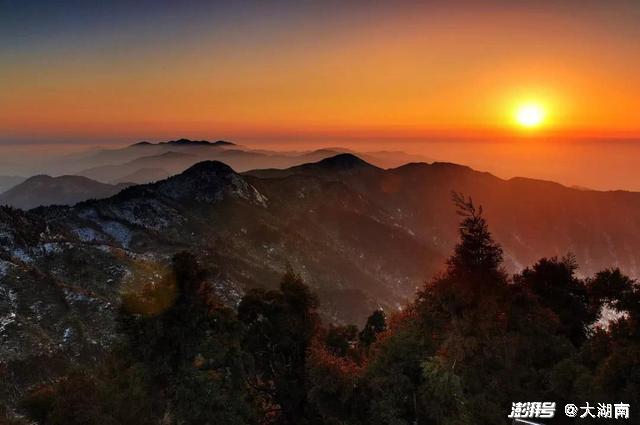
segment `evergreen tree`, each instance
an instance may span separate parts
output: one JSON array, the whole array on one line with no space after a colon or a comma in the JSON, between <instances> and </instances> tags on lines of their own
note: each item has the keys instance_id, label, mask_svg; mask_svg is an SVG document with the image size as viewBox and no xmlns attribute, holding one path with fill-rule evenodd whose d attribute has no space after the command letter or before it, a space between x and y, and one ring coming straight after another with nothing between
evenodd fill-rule
<instances>
[{"instance_id":1,"label":"evergreen tree","mask_svg":"<svg viewBox=\"0 0 640 425\"><path fill-rule=\"evenodd\" d=\"M550 309L557 317L559 324L559 332L569 337L574 345L579 346L588 338L590 327L598 317L599 305L593 305L589 295L588 289L584 282L574 277L577 266L574 256L568 256L562 259L554 258L549 259L543 258L530 268L526 268L521 274L515 277L515 282L525 287L536 297L539 304Z\"/></svg>"},{"instance_id":2,"label":"evergreen tree","mask_svg":"<svg viewBox=\"0 0 640 425\"><path fill-rule=\"evenodd\" d=\"M364 348L368 348L372 344L374 343L377 338L378 334L386 330L386 315L382 309L378 309L371 314L368 318L364 327L360 333L359 338L360 342Z\"/></svg>"},{"instance_id":3,"label":"evergreen tree","mask_svg":"<svg viewBox=\"0 0 640 425\"><path fill-rule=\"evenodd\" d=\"M123 331L128 338L128 350L146 369L156 390L161 390L166 399L165 414L175 417L177 423L194 424L243 424L252 422L254 418L245 387L244 368L245 354L241 348L241 326L232 311L219 303L205 283L206 273L199 265L194 256L188 253L180 253L174 256L172 272L170 281L175 283L177 293L173 305L156 316L132 315L124 311L121 320Z\"/></svg>"},{"instance_id":4,"label":"evergreen tree","mask_svg":"<svg viewBox=\"0 0 640 425\"><path fill-rule=\"evenodd\" d=\"M458 209L457 213L463 218L459 227L460 242L455 247L453 256L448 261L448 274L466 277L501 277L499 268L503 259L503 250L493 239L483 215L482 207L476 207L471 198L466 198L461 194L453 192L452 197ZM487 284L491 281L487 280Z\"/></svg>"},{"instance_id":5,"label":"evergreen tree","mask_svg":"<svg viewBox=\"0 0 640 425\"><path fill-rule=\"evenodd\" d=\"M527 288L512 285L502 267L502 248L493 240L481 208L476 208L471 199L454 193L454 199L462 219L459 229L460 239L444 273L426 284L416 300L415 307L424 347L422 373L419 385L420 401L418 405L424 417L419 423L455 423L498 424L503 422L512 402L536 391L542 394L548 390L546 380L551 366L570 351L570 345L560 333L550 311L541 306ZM547 347L553 341L553 347Z\"/></svg>"},{"instance_id":6,"label":"evergreen tree","mask_svg":"<svg viewBox=\"0 0 640 425\"><path fill-rule=\"evenodd\" d=\"M255 374L251 380L251 385L261 399L265 416L264 422L292 425L307 423L313 417L307 402L307 370L306 365L307 353L319 328L319 319L317 311L318 299L303 282L299 276L288 270L281 282L279 290L269 290L255 289L247 293L238 306L238 317L247 327L244 343L245 350L252 354L255 364Z\"/></svg>"}]
</instances>

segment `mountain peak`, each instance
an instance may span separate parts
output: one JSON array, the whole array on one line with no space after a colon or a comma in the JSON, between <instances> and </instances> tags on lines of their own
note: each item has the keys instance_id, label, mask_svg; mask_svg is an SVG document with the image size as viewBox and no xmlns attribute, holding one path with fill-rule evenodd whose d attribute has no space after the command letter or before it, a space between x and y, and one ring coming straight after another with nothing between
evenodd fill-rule
<instances>
[{"instance_id":1,"label":"mountain peak","mask_svg":"<svg viewBox=\"0 0 640 425\"><path fill-rule=\"evenodd\" d=\"M22 182L22 184L29 183L42 182L46 182L54 180L54 177L51 176L46 174L39 174L30 177L26 179Z\"/></svg>"},{"instance_id":2,"label":"mountain peak","mask_svg":"<svg viewBox=\"0 0 640 425\"><path fill-rule=\"evenodd\" d=\"M317 162L311 162L284 169L275 169L253 170L246 173L256 177L265 178L280 178L295 175L305 175L318 176L331 179L337 178L339 179L347 175L354 174L364 171L382 170L381 169L363 160L357 156L350 153L341 153L339 154L325 158Z\"/></svg>"},{"instance_id":3,"label":"mountain peak","mask_svg":"<svg viewBox=\"0 0 640 425\"><path fill-rule=\"evenodd\" d=\"M212 144L208 141L204 140L192 140L184 138L181 138L181 139L165 142L165 144L174 145L208 145Z\"/></svg>"},{"instance_id":4,"label":"mountain peak","mask_svg":"<svg viewBox=\"0 0 640 425\"><path fill-rule=\"evenodd\" d=\"M187 169L176 177L197 177L206 180L212 178L232 174L236 174L232 168L223 162L212 160L208 160L206 161L198 162Z\"/></svg>"},{"instance_id":5,"label":"mountain peak","mask_svg":"<svg viewBox=\"0 0 640 425\"><path fill-rule=\"evenodd\" d=\"M212 144L216 146L234 146L237 144L232 142L222 140L218 140L212 143Z\"/></svg>"},{"instance_id":6,"label":"mountain peak","mask_svg":"<svg viewBox=\"0 0 640 425\"><path fill-rule=\"evenodd\" d=\"M340 154L326 158L314 164L325 169L338 170L349 170L371 168L378 168L350 153L342 153Z\"/></svg>"},{"instance_id":7,"label":"mountain peak","mask_svg":"<svg viewBox=\"0 0 640 425\"><path fill-rule=\"evenodd\" d=\"M473 168L467 166L448 162L436 162L431 163L421 162L410 162L390 170L399 173L421 173L426 172L451 173L474 172Z\"/></svg>"},{"instance_id":8,"label":"mountain peak","mask_svg":"<svg viewBox=\"0 0 640 425\"><path fill-rule=\"evenodd\" d=\"M182 138L181 139L165 142L165 144L173 145L190 146L226 146L235 145L234 143L226 141L220 140L214 142L210 142L206 140L193 140Z\"/></svg>"},{"instance_id":9,"label":"mountain peak","mask_svg":"<svg viewBox=\"0 0 640 425\"><path fill-rule=\"evenodd\" d=\"M203 161L192 166L180 174L159 182L154 185L160 192L174 199L189 199L201 202L213 203L221 200L226 197L240 198L264 205L265 201L264 197L259 193L229 166L219 161Z\"/></svg>"},{"instance_id":10,"label":"mountain peak","mask_svg":"<svg viewBox=\"0 0 640 425\"><path fill-rule=\"evenodd\" d=\"M175 140L171 140L166 142L152 143L147 141L143 141L136 143L132 144L131 147L155 146L160 145L183 146L235 146L235 143L227 141L221 140L216 141L212 142L205 140L192 140L185 138Z\"/></svg>"},{"instance_id":11,"label":"mountain peak","mask_svg":"<svg viewBox=\"0 0 640 425\"><path fill-rule=\"evenodd\" d=\"M449 162L436 161L431 164L434 167L446 169L468 170L472 170L472 168L468 166L460 164Z\"/></svg>"}]
</instances>

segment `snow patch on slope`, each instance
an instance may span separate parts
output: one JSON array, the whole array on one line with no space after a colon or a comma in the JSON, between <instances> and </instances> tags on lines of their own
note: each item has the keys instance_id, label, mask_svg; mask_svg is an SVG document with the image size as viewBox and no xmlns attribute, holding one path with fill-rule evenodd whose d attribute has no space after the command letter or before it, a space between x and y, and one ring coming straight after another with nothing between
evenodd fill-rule
<instances>
[{"instance_id":1,"label":"snow patch on slope","mask_svg":"<svg viewBox=\"0 0 640 425\"><path fill-rule=\"evenodd\" d=\"M2 336L8 327L16 321L17 313L17 296L16 292L9 288L0 285L0 336Z\"/></svg>"},{"instance_id":2,"label":"snow patch on slope","mask_svg":"<svg viewBox=\"0 0 640 425\"><path fill-rule=\"evenodd\" d=\"M103 231L110 236L123 247L128 248L132 238L131 231L130 233L129 229L120 223L113 221L106 221L102 222L98 222Z\"/></svg>"}]
</instances>

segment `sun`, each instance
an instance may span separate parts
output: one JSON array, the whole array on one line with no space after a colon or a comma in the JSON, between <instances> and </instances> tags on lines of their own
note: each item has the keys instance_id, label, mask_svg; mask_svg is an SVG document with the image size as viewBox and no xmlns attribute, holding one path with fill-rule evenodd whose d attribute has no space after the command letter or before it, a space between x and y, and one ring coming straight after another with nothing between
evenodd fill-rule
<instances>
[{"instance_id":1,"label":"sun","mask_svg":"<svg viewBox=\"0 0 640 425\"><path fill-rule=\"evenodd\" d=\"M538 127L543 123L545 116L545 112L542 106L535 104L526 104L519 107L516 112L516 120L518 124L524 127L531 128Z\"/></svg>"}]
</instances>

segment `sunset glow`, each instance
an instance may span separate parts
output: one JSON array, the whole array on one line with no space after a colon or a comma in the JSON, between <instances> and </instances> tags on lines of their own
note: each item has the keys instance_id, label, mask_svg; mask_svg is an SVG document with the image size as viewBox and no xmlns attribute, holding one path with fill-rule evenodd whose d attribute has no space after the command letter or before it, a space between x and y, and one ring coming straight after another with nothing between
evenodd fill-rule
<instances>
[{"instance_id":1,"label":"sunset glow","mask_svg":"<svg viewBox=\"0 0 640 425\"><path fill-rule=\"evenodd\" d=\"M562 114L544 122L544 127L567 136L640 135L640 108L635 107L640 96L640 57L637 53L637 7L631 2L612 9L606 2L589 2L576 10L551 2L462 2L462 7L442 8L437 3L407 2L401 7L396 4L361 7L356 3L335 8L318 3L308 7L295 3L276 9L264 5L213 7L213 3L196 1L188 8L146 7L124 2L117 7L93 6L80 10L49 4L51 11L15 17L9 11L0 14L2 65L0 72L0 131L5 138L51 138L57 140L130 140L184 136L277 139L286 134L297 140L321 137L391 135L396 138L428 137L435 134L453 137L482 133L489 136L514 134L513 122L506 122L502 99L514 93L549 93L564 99ZM608 64L596 68L593 61Z\"/></svg>"}]
</instances>

